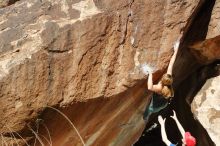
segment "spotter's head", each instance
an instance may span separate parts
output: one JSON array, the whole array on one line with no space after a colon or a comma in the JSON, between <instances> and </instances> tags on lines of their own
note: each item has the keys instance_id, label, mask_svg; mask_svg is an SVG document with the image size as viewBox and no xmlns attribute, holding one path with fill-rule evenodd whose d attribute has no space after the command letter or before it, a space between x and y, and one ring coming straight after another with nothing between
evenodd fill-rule
<instances>
[{"instance_id":1,"label":"spotter's head","mask_svg":"<svg viewBox=\"0 0 220 146\"><path fill-rule=\"evenodd\" d=\"M186 132L185 134L185 138L184 138L186 146L196 146L196 139L189 133L191 132Z\"/></svg>"}]
</instances>

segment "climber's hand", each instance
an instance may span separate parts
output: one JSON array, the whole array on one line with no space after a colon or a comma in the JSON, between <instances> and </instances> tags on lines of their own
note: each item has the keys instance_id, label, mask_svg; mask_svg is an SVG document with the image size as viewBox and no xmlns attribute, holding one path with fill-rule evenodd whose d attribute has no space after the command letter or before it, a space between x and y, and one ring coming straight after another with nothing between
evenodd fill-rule
<instances>
[{"instance_id":1,"label":"climber's hand","mask_svg":"<svg viewBox=\"0 0 220 146\"><path fill-rule=\"evenodd\" d=\"M177 119L175 111L173 109L173 116L169 116L175 120Z\"/></svg>"},{"instance_id":2,"label":"climber's hand","mask_svg":"<svg viewBox=\"0 0 220 146\"><path fill-rule=\"evenodd\" d=\"M155 68L145 63L141 65L141 69L144 74L146 75L151 74L155 72Z\"/></svg>"},{"instance_id":3,"label":"climber's hand","mask_svg":"<svg viewBox=\"0 0 220 146\"><path fill-rule=\"evenodd\" d=\"M164 125L166 118L163 119L161 115L158 116L158 120L160 124L160 125Z\"/></svg>"}]
</instances>

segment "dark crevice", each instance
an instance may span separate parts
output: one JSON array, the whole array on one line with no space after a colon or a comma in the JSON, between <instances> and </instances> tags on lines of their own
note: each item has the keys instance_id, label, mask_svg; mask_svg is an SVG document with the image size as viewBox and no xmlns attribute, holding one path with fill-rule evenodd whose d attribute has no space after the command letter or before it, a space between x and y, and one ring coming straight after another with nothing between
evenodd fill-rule
<instances>
[{"instance_id":1,"label":"dark crevice","mask_svg":"<svg viewBox=\"0 0 220 146\"><path fill-rule=\"evenodd\" d=\"M70 51L68 50L48 50L49 53L64 53Z\"/></svg>"},{"instance_id":2,"label":"dark crevice","mask_svg":"<svg viewBox=\"0 0 220 146\"><path fill-rule=\"evenodd\" d=\"M199 10L198 8L198 13L196 13L195 18L192 18L193 20L191 24L188 28L187 32L185 32L185 35L180 46L180 49L178 54L177 59L174 65L174 75L175 81L174 85L177 89L180 83L184 80L191 74L196 71L196 70L202 66L191 53L189 47L189 46L195 42L202 41L206 39L206 36L208 31L208 27L211 17L212 10L214 6L215 2L214 0L206 0L200 8Z\"/></svg>"},{"instance_id":3,"label":"dark crevice","mask_svg":"<svg viewBox=\"0 0 220 146\"><path fill-rule=\"evenodd\" d=\"M205 39L207 35L209 23L211 18L212 10L214 6L215 2L215 0L206 0L206 1L201 8L190 26L185 39L184 42L188 45L193 43L197 41L200 41L205 40Z\"/></svg>"},{"instance_id":4,"label":"dark crevice","mask_svg":"<svg viewBox=\"0 0 220 146\"><path fill-rule=\"evenodd\" d=\"M4 1L0 3L3 3L2 5L0 4L0 9L2 7L6 7L12 5L18 1L20 0L11 0L4 2L6 1L2 0Z\"/></svg>"},{"instance_id":5,"label":"dark crevice","mask_svg":"<svg viewBox=\"0 0 220 146\"><path fill-rule=\"evenodd\" d=\"M180 45L180 50L178 54L177 59L174 66L174 80L175 96L173 100L169 106L165 109L151 116L140 139L135 143L135 146L166 146L162 141L161 136L160 127L158 126L150 131L148 131L150 127L154 124L158 124L157 118L159 114L164 118L166 118L166 129L169 140L174 143L181 143L181 136L175 123L170 117L172 114L172 110L175 110L180 121L186 131L190 131L197 140L197 146L214 146L214 144L206 131L200 123L196 120L195 120L191 111L190 103L191 103L194 97L204 84L208 78L219 75L219 60L213 63L205 66L196 61L195 57L190 53L188 46L195 42L205 40L208 31L208 27L211 17L212 10L215 4L215 0L207 0L198 7L197 12L195 12L191 18L190 22L185 30L183 39Z\"/></svg>"},{"instance_id":6,"label":"dark crevice","mask_svg":"<svg viewBox=\"0 0 220 146\"><path fill-rule=\"evenodd\" d=\"M8 6L9 5L11 5L17 2L18 1L20 0L9 0Z\"/></svg>"},{"instance_id":7,"label":"dark crevice","mask_svg":"<svg viewBox=\"0 0 220 146\"><path fill-rule=\"evenodd\" d=\"M198 71L197 71L186 79L181 85L181 87L185 87L189 86L192 88L187 88L185 92L184 90L182 94L184 96L188 104L192 104L191 103L193 99L201 88L202 88L206 81L211 78L220 75L219 70L219 66L217 62L215 62L206 66L204 66L198 69Z\"/></svg>"},{"instance_id":8,"label":"dark crevice","mask_svg":"<svg viewBox=\"0 0 220 146\"><path fill-rule=\"evenodd\" d=\"M197 146L214 146L214 144L209 136L207 132L199 122L194 117L191 111L191 107L190 105L193 99L198 92L203 86L205 84L206 80L219 74L219 70L215 67L218 65L214 63L200 68L195 72L188 77L184 82L182 82L180 86L176 92L176 96L168 109L166 109L165 114L164 116L173 114L172 113L172 109L173 109L177 112L178 116L178 117L186 131L189 131L196 137L197 141ZM168 129L169 128L173 129L172 125L168 125Z\"/></svg>"}]
</instances>

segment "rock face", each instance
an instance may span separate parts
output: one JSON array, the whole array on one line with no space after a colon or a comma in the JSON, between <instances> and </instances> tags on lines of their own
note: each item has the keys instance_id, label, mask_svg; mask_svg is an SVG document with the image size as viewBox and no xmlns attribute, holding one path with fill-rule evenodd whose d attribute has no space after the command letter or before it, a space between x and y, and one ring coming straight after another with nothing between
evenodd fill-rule
<instances>
[{"instance_id":1,"label":"rock face","mask_svg":"<svg viewBox=\"0 0 220 146\"><path fill-rule=\"evenodd\" d=\"M138 1L132 0L128 1L122 0L58 0L54 1L48 0L21 0L10 6L0 9L0 116L0 125L1 141L9 143L25 143L18 135L15 140L11 134L19 133L26 141L34 138L31 127L36 131L35 121L40 118L44 120L52 134L53 145L80 145L77 137L66 124L61 124L63 119L45 107L52 106L67 106L68 108L59 108L67 114L79 130L87 145L131 145L145 125L141 119L143 110L149 99L150 94L146 92L145 78L142 69L143 64L155 70L155 80L159 78L167 65L172 52L172 46L179 36L181 28L185 32L194 13L204 2L203 0L172 0L168 1L154 0L148 1L142 0ZM44 136L45 130L39 130ZM194 63L189 69L194 68ZM190 63L191 59L186 61Z\"/></svg>"},{"instance_id":2,"label":"rock face","mask_svg":"<svg viewBox=\"0 0 220 146\"><path fill-rule=\"evenodd\" d=\"M219 70L219 64L217 61L215 68L219 71L214 75L217 77L213 77L207 80L203 86L196 95L191 105L192 111L194 115L199 121L207 131L213 141L216 145L216 146L220 145L219 139L220 131L219 133L220 125L219 123L220 119L220 109L219 102L220 90L219 85L220 81ZM200 63L207 64L215 61L220 59L220 45L219 47L220 41L220 21L219 23L220 15L220 1L216 1L213 9L209 25L207 32L206 40L205 40L201 42L197 42L192 46L194 54L199 61ZM210 67L208 70L211 71Z\"/></svg>"},{"instance_id":3,"label":"rock face","mask_svg":"<svg viewBox=\"0 0 220 146\"><path fill-rule=\"evenodd\" d=\"M19 0L0 0L0 8L5 7L9 5L11 5L15 3L15 2Z\"/></svg>"},{"instance_id":4,"label":"rock face","mask_svg":"<svg viewBox=\"0 0 220 146\"><path fill-rule=\"evenodd\" d=\"M220 137L220 130L219 132L220 126L220 98L219 100L220 92L220 76L216 77L215 77L208 80L206 82L202 88L195 97L192 103L191 107L195 117L197 118L207 131L209 134L211 138L217 146L220 145L219 139Z\"/></svg>"},{"instance_id":5,"label":"rock face","mask_svg":"<svg viewBox=\"0 0 220 146\"><path fill-rule=\"evenodd\" d=\"M215 3L214 7L212 11L211 19L208 27L208 32L206 38L207 39L213 38L217 36L219 36L220 32L220 24L219 19L220 19L219 17L220 13L219 15L220 7L220 1L216 0L218 1L215 1Z\"/></svg>"},{"instance_id":6,"label":"rock face","mask_svg":"<svg viewBox=\"0 0 220 146\"><path fill-rule=\"evenodd\" d=\"M197 43L192 46L191 45L192 51L199 62L203 64L208 64L213 62L218 59L220 59L220 36L216 36L216 37L200 42Z\"/></svg>"},{"instance_id":7,"label":"rock face","mask_svg":"<svg viewBox=\"0 0 220 146\"><path fill-rule=\"evenodd\" d=\"M220 15L220 1L216 1L212 11L210 21L207 30L206 40L200 40L192 45L190 46L193 53L199 62L203 64L208 64L216 60L216 59L220 59L220 23L219 19Z\"/></svg>"},{"instance_id":8,"label":"rock face","mask_svg":"<svg viewBox=\"0 0 220 146\"><path fill-rule=\"evenodd\" d=\"M3 7L7 6L9 2L9 0L0 0L0 8Z\"/></svg>"}]
</instances>

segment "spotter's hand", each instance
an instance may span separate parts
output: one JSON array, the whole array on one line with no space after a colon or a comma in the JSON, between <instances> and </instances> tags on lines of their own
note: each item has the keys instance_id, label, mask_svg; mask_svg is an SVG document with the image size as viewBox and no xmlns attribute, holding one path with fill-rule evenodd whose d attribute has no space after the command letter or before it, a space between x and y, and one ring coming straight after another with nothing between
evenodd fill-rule
<instances>
[{"instance_id":1,"label":"spotter's hand","mask_svg":"<svg viewBox=\"0 0 220 146\"><path fill-rule=\"evenodd\" d=\"M165 123L166 117L164 120L161 115L158 116L158 120L161 126L162 125Z\"/></svg>"},{"instance_id":2,"label":"spotter's hand","mask_svg":"<svg viewBox=\"0 0 220 146\"><path fill-rule=\"evenodd\" d=\"M175 111L173 109L173 116L169 116L175 120L177 119L177 117Z\"/></svg>"}]
</instances>

